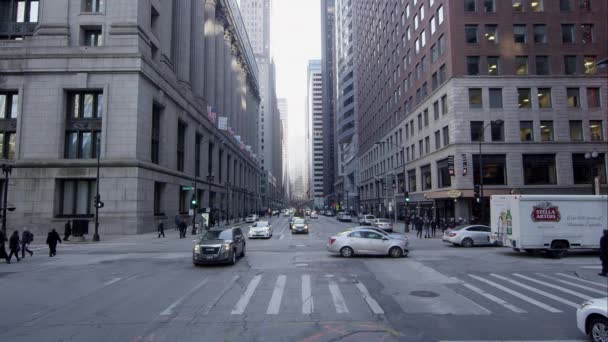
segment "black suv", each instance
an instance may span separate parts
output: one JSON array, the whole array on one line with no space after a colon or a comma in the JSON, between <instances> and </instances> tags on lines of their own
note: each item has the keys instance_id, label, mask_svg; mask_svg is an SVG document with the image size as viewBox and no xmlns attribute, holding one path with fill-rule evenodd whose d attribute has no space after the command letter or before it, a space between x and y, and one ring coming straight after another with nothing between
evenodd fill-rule
<instances>
[{"instance_id":1,"label":"black suv","mask_svg":"<svg viewBox=\"0 0 608 342\"><path fill-rule=\"evenodd\" d=\"M235 264L238 256L243 257L245 254L245 240L241 229L237 227L232 228L218 228L205 231L200 239L193 248L193 261L194 265L198 265L210 263L226 263Z\"/></svg>"}]
</instances>

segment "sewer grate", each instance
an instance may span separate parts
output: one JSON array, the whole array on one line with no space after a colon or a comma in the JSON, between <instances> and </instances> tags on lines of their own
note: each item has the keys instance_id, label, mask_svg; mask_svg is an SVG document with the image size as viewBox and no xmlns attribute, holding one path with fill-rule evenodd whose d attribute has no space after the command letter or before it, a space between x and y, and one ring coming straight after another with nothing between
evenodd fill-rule
<instances>
[{"instance_id":1,"label":"sewer grate","mask_svg":"<svg viewBox=\"0 0 608 342\"><path fill-rule=\"evenodd\" d=\"M409 295L420 297L430 298L437 297L440 295L436 293L431 291L413 291L409 293L411 294Z\"/></svg>"}]
</instances>

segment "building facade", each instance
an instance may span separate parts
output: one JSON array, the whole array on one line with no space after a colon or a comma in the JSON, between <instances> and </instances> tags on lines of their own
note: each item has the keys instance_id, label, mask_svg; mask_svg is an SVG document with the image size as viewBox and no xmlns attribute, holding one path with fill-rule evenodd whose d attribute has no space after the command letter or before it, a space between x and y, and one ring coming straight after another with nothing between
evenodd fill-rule
<instances>
[{"instance_id":1,"label":"building facade","mask_svg":"<svg viewBox=\"0 0 608 342\"><path fill-rule=\"evenodd\" d=\"M51 2L1 0L0 5L4 31L0 33L0 101L2 129L3 155L14 168L9 183L8 202L17 208L8 215L8 227L27 228L41 235L52 227L61 229L67 220L93 221L95 196L98 192L104 207L99 210L100 234L129 234L153 231L157 220L173 221L175 215L189 216L189 209L211 208L211 221L242 217L258 209L261 166L252 152L257 148L259 95L257 66L242 23L238 7L234 0L204 1L56 0ZM100 168L99 184L95 181L98 155Z\"/></svg>"},{"instance_id":2,"label":"building facade","mask_svg":"<svg viewBox=\"0 0 608 342\"><path fill-rule=\"evenodd\" d=\"M291 198L291 190L290 186L291 180L290 180L288 148L289 144L288 137L288 103L286 98L277 98L278 109L280 114L281 126L281 134L282 156L282 174L284 197L287 200Z\"/></svg>"},{"instance_id":3,"label":"building facade","mask_svg":"<svg viewBox=\"0 0 608 342\"><path fill-rule=\"evenodd\" d=\"M606 193L606 115L608 104L608 85L606 70L598 67L595 62L606 57L608 39L605 19L608 15L606 2L578 1L487 1L469 0L447 1L387 1L371 2L358 0L354 2L356 101L360 147L359 153L361 182L359 189L364 210L389 216L396 203L400 216L413 214L470 219L479 219L482 211L475 198L475 187L483 176L485 213L489 213L489 196L495 194L522 193L591 194L590 179L599 178L602 193ZM406 207L405 190L410 200Z\"/></svg>"},{"instance_id":4,"label":"building facade","mask_svg":"<svg viewBox=\"0 0 608 342\"><path fill-rule=\"evenodd\" d=\"M314 200L315 205L320 206L324 206L324 181L323 181L325 165L324 150L323 146L327 138L324 134L323 123L324 125L323 110L323 85L322 64L320 60L311 60L308 65L307 74L307 94L306 117L306 144L308 151L307 165L308 187L307 194L309 199Z\"/></svg>"},{"instance_id":5,"label":"building facade","mask_svg":"<svg viewBox=\"0 0 608 342\"><path fill-rule=\"evenodd\" d=\"M321 0L321 30L323 89L323 131L325 139L323 146L324 150L323 155L325 165L323 171L323 191L325 195L325 205L329 206L335 203L336 199L334 187L337 166L335 132L336 123L334 98L335 94L336 69L335 66L336 11L335 0Z\"/></svg>"}]
</instances>

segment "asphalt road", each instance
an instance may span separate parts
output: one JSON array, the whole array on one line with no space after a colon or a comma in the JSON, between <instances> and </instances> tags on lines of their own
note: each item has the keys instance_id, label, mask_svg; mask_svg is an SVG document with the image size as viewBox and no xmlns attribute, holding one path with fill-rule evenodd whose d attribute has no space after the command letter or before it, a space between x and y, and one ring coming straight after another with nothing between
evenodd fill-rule
<instances>
[{"instance_id":1,"label":"asphalt road","mask_svg":"<svg viewBox=\"0 0 608 342\"><path fill-rule=\"evenodd\" d=\"M286 218L273 218L274 236L268 240L247 240L247 254L233 266L193 267L191 259L193 237L179 240L175 231L169 229L165 239L150 234L120 238L95 244L60 244L57 257L49 258L45 246L34 246L35 256L10 265L0 263L0 341L7 341L378 341L585 340L576 328L575 307L586 298L606 296L608 285L604 277L593 277L600 262L596 255L581 253L559 260L516 253L504 248L482 247L467 249L445 245L438 239L419 240L410 235L411 252L408 258L358 257L346 259L326 253L325 246L330 235L354 224L340 223L333 218L323 217L312 221L310 235L290 235Z\"/></svg>"}]
</instances>

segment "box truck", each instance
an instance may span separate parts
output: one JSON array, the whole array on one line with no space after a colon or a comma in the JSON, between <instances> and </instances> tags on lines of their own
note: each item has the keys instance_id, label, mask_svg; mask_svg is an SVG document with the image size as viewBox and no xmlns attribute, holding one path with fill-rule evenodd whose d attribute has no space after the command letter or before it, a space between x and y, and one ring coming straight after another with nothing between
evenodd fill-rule
<instances>
[{"instance_id":1,"label":"box truck","mask_svg":"<svg viewBox=\"0 0 608 342\"><path fill-rule=\"evenodd\" d=\"M565 256L569 250L584 249L599 249L599 243L603 229L608 229L608 196L603 195L495 195L491 197L491 220L492 234L491 241L517 251L522 250L529 253L544 251L550 255L559 258Z\"/></svg>"}]
</instances>

